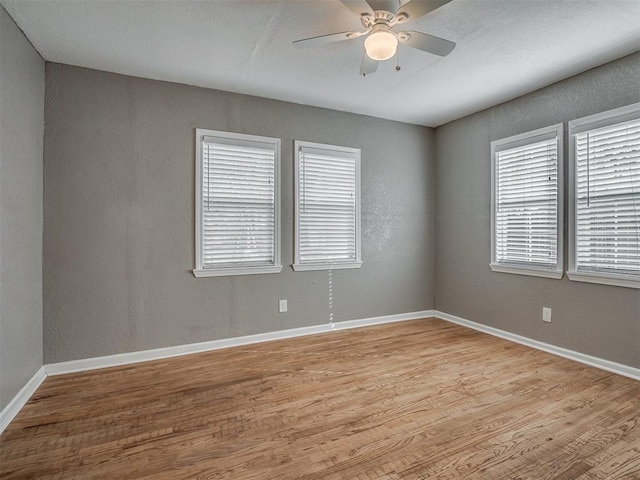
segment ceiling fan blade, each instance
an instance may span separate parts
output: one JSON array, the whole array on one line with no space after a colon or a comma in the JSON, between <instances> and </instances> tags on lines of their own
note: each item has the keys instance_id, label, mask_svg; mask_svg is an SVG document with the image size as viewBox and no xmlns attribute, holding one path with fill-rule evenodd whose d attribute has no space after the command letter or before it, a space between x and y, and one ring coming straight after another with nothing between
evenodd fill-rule
<instances>
[{"instance_id":1,"label":"ceiling fan blade","mask_svg":"<svg viewBox=\"0 0 640 480\"><path fill-rule=\"evenodd\" d=\"M430 53L441 56L446 56L455 48L456 43L442 38L415 31L407 31L405 32L398 32L397 36L400 43Z\"/></svg>"},{"instance_id":2,"label":"ceiling fan blade","mask_svg":"<svg viewBox=\"0 0 640 480\"><path fill-rule=\"evenodd\" d=\"M378 61L371 59L365 52L363 58L362 63L360 69L360 74L364 76L373 73L377 70L378 66Z\"/></svg>"},{"instance_id":3,"label":"ceiling fan blade","mask_svg":"<svg viewBox=\"0 0 640 480\"><path fill-rule=\"evenodd\" d=\"M369 5L373 11L386 11L392 13L396 11L399 5L399 0L366 0Z\"/></svg>"},{"instance_id":4,"label":"ceiling fan blade","mask_svg":"<svg viewBox=\"0 0 640 480\"><path fill-rule=\"evenodd\" d=\"M396 19L395 23L401 23L414 20L448 3L453 0L410 0L410 1L401 6L396 14Z\"/></svg>"},{"instance_id":5,"label":"ceiling fan blade","mask_svg":"<svg viewBox=\"0 0 640 480\"><path fill-rule=\"evenodd\" d=\"M324 35L303 39L297 40L293 42L294 45L300 47L309 47L327 44L350 39L352 38L356 38L369 32L365 30L366 31L360 32L342 32Z\"/></svg>"},{"instance_id":6,"label":"ceiling fan blade","mask_svg":"<svg viewBox=\"0 0 640 480\"><path fill-rule=\"evenodd\" d=\"M354 13L360 17L363 15L373 15L373 12L368 3L364 0L339 0Z\"/></svg>"}]
</instances>

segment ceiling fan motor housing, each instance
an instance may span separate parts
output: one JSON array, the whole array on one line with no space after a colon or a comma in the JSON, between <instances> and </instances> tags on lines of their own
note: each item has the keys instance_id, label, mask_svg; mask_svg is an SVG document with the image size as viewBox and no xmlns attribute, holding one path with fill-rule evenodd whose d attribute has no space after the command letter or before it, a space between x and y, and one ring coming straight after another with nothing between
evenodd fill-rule
<instances>
[{"instance_id":1,"label":"ceiling fan motor housing","mask_svg":"<svg viewBox=\"0 0 640 480\"><path fill-rule=\"evenodd\" d=\"M381 10L377 10L379 11L375 11L373 15L367 13L361 16L361 22L365 28L372 28L379 24L390 26L393 21L395 16L393 13Z\"/></svg>"}]
</instances>

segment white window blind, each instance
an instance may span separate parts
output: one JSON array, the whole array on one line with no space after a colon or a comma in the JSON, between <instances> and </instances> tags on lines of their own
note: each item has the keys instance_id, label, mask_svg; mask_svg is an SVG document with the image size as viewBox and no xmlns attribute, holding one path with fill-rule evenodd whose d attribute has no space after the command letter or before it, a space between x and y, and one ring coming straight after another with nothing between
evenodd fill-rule
<instances>
[{"instance_id":1,"label":"white window blind","mask_svg":"<svg viewBox=\"0 0 640 480\"><path fill-rule=\"evenodd\" d=\"M200 173L198 181L199 229L197 233L199 241L196 270L203 276L214 275L260 273L271 273L279 271L278 225L279 217L277 181L279 174L279 140L253 136L198 130L200 159Z\"/></svg>"},{"instance_id":2,"label":"white window blind","mask_svg":"<svg viewBox=\"0 0 640 480\"><path fill-rule=\"evenodd\" d=\"M531 269L537 271L540 275L558 278L562 275L560 244L561 231L559 222L560 202L559 138L562 126L555 126L492 143L494 160L493 255L492 268L497 271L532 274Z\"/></svg>"},{"instance_id":3,"label":"white window blind","mask_svg":"<svg viewBox=\"0 0 640 480\"><path fill-rule=\"evenodd\" d=\"M299 270L326 268L355 268L361 265L360 246L360 149L330 146L297 141L295 145L296 153L296 239L294 269Z\"/></svg>"},{"instance_id":4,"label":"white window blind","mask_svg":"<svg viewBox=\"0 0 640 480\"><path fill-rule=\"evenodd\" d=\"M574 271L626 277L633 281L640 282L640 118L582 131L574 134L574 183L575 189L574 250Z\"/></svg>"}]
</instances>

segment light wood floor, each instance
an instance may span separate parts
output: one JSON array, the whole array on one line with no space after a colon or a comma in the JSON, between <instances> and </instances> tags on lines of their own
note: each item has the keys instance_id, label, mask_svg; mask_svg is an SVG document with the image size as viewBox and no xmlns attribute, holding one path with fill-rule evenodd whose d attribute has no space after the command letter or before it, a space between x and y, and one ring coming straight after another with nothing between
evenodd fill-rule
<instances>
[{"instance_id":1,"label":"light wood floor","mask_svg":"<svg viewBox=\"0 0 640 480\"><path fill-rule=\"evenodd\" d=\"M640 479L640 382L625 378L438 320L421 320L298 338L84 373L49 377L0 438L0 479L234 479L485 479L490 480L513 479Z\"/></svg>"}]
</instances>

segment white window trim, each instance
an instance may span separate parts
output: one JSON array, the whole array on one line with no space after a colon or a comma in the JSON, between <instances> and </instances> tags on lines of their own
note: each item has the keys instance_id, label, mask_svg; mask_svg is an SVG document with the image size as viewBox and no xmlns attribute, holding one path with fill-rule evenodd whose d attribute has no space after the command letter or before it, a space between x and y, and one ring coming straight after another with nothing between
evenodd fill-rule
<instances>
[{"instance_id":1,"label":"white window trim","mask_svg":"<svg viewBox=\"0 0 640 480\"><path fill-rule=\"evenodd\" d=\"M590 272L581 272L569 270L567 274L570 280L575 281L607 285L640 289L640 282L623 275L594 273Z\"/></svg>"},{"instance_id":2,"label":"white window trim","mask_svg":"<svg viewBox=\"0 0 640 480\"><path fill-rule=\"evenodd\" d=\"M196 230L195 234L196 252L196 264L192 274L197 278L223 276L278 273L282 270L281 259L280 232L281 228L280 183L281 185L280 174L281 140L276 138L203 129L196 129L195 141L196 145L196 181L195 188L196 210ZM274 220L274 265L252 267L248 266L236 267L203 268L202 255L202 245L203 203L202 194L203 176L202 145L204 136L212 136L238 140L265 142L273 144L275 149L274 162L274 201L275 205Z\"/></svg>"},{"instance_id":3,"label":"white window trim","mask_svg":"<svg viewBox=\"0 0 640 480\"><path fill-rule=\"evenodd\" d=\"M640 102L630 105L573 120L568 122L569 132L569 215L569 262L567 274L570 280L575 281L640 289L640 281L622 274L608 273L581 272L577 270L576 261L576 193L575 171L576 165L575 154L575 135L586 131L638 118L640 114Z\"/></svg>"},{"instance_id":4,"label":"white window trim","mask_svg":"<svg viewBox=\"0 0 640 480\"><path fill-rule=\"evenodd\" d=\"M563 278L563 214L564 210L563 203L564 196L563 189L564 182L563 177L564 142L563 138L563 124L561 123L497 140L491 142L491 257L490 267L492 271L497 272L559 279ZM535 142L537 137L549 136L555 134L557 138L558 158L558 175L557 234L557 259L556 268L544 268L536 266L517 265L497 262L496 257L495 231L496 211L496 153L503 150Z\"/></svg>"},{"instance_id":5,"label":"white window trim","mask_svg":"<svg viewBox=\"0 0 640 480\"><path fill-rule=\"evenodd\" d=\"M295 184L294 199L294 214L295 218L294 227L294 262L292 266L294 271L328 270L360 268L362 264L361 255L361 150L357 148L346 147L294 140L294 180ZM305 147L310 148L328 149L338 152L342 152L355 155L356 163L356 262L331 262L315 263L311 264L307 263L300 263L299 250L299 234L300 230L299 221L299 187L299 157L300 149Z\"/></svg>"}]
</instances>

